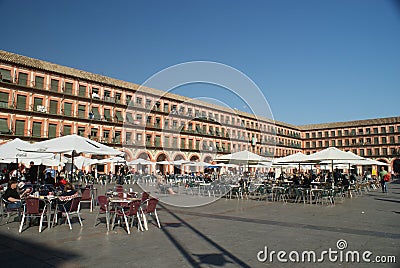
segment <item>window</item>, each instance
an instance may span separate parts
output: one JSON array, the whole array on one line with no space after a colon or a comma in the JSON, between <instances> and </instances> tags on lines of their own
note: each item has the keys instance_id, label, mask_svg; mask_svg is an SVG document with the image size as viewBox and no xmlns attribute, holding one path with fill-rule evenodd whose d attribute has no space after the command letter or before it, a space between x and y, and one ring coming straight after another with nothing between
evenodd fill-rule
<instances>
[{"instance_id":1,"label":"window","mask_svg":"<svg viewBox=\"0 0 400 268\"><path fill-rule=\"evenodd\" d=\"M42 112L46 112L46 108L41 104L43 104L43 100L44 99L40 98L35 97L34 99L34 103L33 110L36 111Z\"/></svg>"},{"instance_id":2,"label":"window","mask_svg":"<svg viewBox=\"0 0 400 268\"><path fill-rule=\"evenodd\" d=\"M97 128L93 128L91 129L90 138L96 140L97 140L98 136L98 130Z\"/></svg>"},{"instance_id":3,"label":"window","mask_svg":"<svg viewBox=\"0 0 400 268\"><path fill-rule=\"evenodd\" d=\"M132 134L131 132L126 132L125 135L125 139L126 143L131 144Z\"/></svg>"},{"instance_id":4,"label":"window","mask_svg":"<svg viewBox=\"0 0 400 268\"><path fill-rule=\"evenodd\" d=\"M331 137L335 137L335 131L331 131Z\"/></svg>"},{"instance_id":5,"label":"window","mask_svg":"<svg viewBox=\"0 0 400 268\"><path fill-rule=\"evenodd\" d=\"M374 137L374 144L379 144L379 138L378 137Z\"/></svg>"},{"instance_id":6,"label":"window","mask_svg":"<svg viewBox=\"0 0 400 268\"><path fill-rule=\"evenodd\" d=\"M338 136L342 136L342 130L338 130Z\"/></svg>"},{"instance_id":7,"label":"window","mask_svg":"<svg viewBox=\"0 0 400 268\"><path fill-rule=\"evenodd\" d=\"M27 86L28 84L28 74L24 73L19 73L18 76L18 84L23 86Z\"/></svg>"},{"instance_id":8,"label":"window","mask_svg":"<svg viewBox=\"0 0 400 268\"><path fill-rule=\"evenodd\" d=\"M120 111L115 111L115 117L118 123L119 122L123 122L124 120L122 114L122 112Z\"/></svg>"},{"instance_id":9,"label":"window","mask_svg":"<svg viewBox=\"0 0 400 268\"><path fill-rule=\"evenodd\" d=\"M172 144L173 148L177 148L178 146L178 138L174 137L173 138L173 146Z\"/></svg>"},{"instance_id":10,"label":"window","mask_svg":"<svg viewBox=\"0 0 400 268\"><path fill-rule=\"evenodd\" d=\"M130 105L131 99L132 101L132 96L130 95L126 95L126 105Z\"/></svg>"},{"instance_id":11,"label":"window","mask_svg":"<svg viewBox=\"0 0 400 268\"><path fill-rule=\"evenodd\" d=\"M344 132L346 137L347 136L349 135L349 130L346 129Z\"/></svg>"},{"instance_id":12,"label":"window","mask_svg":"<svg viewBox=\"0 0 400 268\"><path fill-rule=\"evenodd\" d=\"M325 131L324 134L325 137L329 137L329 132L327 131Z\"/></svg>"},{"instance_id":13,"label":"window","mask_svg":"<svg viewBox=\"0 0 400 268\"><path fill-rule=\"evenodd\" d=\"M142 140L142 133L141 135L140 133L136 135L136 139L140 144Z\"/></svg>"},{"instance_id":14,"label":"window","mask_svg":"<svg viewBox=\"0 0 400 268\"><path fill-rule=\"evenodd\" d=\"M386 127L381 127L381 133L386 133Z\"/></svg>"},{"instance_id":15,"label":"window","mask_svg":"<svg viewBox=\"0 0 400 268\"><path fill-rule=\"evenodd\" d=\"M309 139L310 137L310 133L306 133L306 138Z\"/></svg>"},{"instance_id":16,"label":"window","mask_svg":"<svg viewBox=\"0 0 400 268\"><path fill-rule=\"evenodd\" d=\"M115 131L115 134L113 142L118 144L121 143L121 131Z\"/></svg>"},{"instance_id":17,"label":"window","mask_svg":"<svg viewBox=\"0 0 400 268\"><path fill-rule=\"evenodd\" d=\"M379 148L375 148L374 152L375 150L375 156L379 156L380 155L380 151Z\"/></svg>"},{"instance_id":18,"label":"window","mask_svg":"<svg viewBox=\"0 0 400 268\"><path fill-rule=\"evenodd\" d=\"M26 110L26 101L27 97L23 95L18 95L17 98L17 109L22 110Z\"/></svg>"},{"instance_id":19,"label":"window","mask_svg":"<svg viewBox=\"0 0 400 268\"><path fill-rule=\"evenodd\" d=\"M49 124L48 131L48 138L54 138L56 137L56 133L57 125L55 124Z\"/></svg>"},{"instance_id":20,"label":"window","mask_svg":"<svg viewBox=\"0 0 400 268\"><path fill-rule=\"evenodd\" d=\"M115 102L117 103L121 103L121 93L115 93Z\"/></svg>"},{"instance_id":21,"label":"window","mask_svg":"<svg viewBox=\"0 0 400 268\"><path fill-rule=\"evenodd\" d=\"M150 109L151 107L151 105L152 101L148 99L146 99L146 101L145 108Z\"/></svg>"},{"instance_id":22,"label":"window","mask_svg":"<svg viewBox=\"0 0 400 268\"><path fill-rule=\"evenodd\" d=\"M332 145L330 146L335 147L336 146L336 142L337 141L333 140L331 142Z\"/></svg>"},{"instance_id":23,"label":"window","mask_svg":"<svg viewBox=\"0 0 400 268\"><path fill-rule=\"evenodd\" d=\"M147 116L146 120L146 124L149 125L152 123L152 116Z\"/></svg>"},{"instance_id":24,"label":"window","mask_svg":"<svg viewBox=\"0 0 400 268\"><path fill-rule=\"evenodd\" d=\"M64 103L64 110L63 114L66 116L71 116L72 108L72 103Z\"/></svg>"},{"instance_id":25,"label":"window","mask_svg":"<svg viewBox=\"0 0 400 268\"><path fill-rule=\"evenodd\" d=\"M42 123L40 122L33 122L32 131L32 133L31 131L33 137L41 137L41 131Z\"/></svg>"},{"instance_id":26,"label":"window","mask_svg":"<svg viewBox=\"0 0 400 268\"><path fill-rule=\"evenodd\" d=\"M6 69L0 69L0 80L4 81L2 82L6 82L11 83L12 82L11 71Z\"/></svg>"},{"instance_id":27,"label":"window","mask_svg":"<svg viewBox=\"0 0 400 268\"><path fill-rule=\"evenodd\" d=\"M99 107L92 107L91 113L92 111L91 117L88 117L91 119L98 120L102 119L101 118L99 111Z\"/></svg>"},{"instance_id":28,"label":"window","mask_svg":"<svg viewBox=\"0 0 400 268\"><path fill-rule=\"evenodd\" d=\"M51 79L50 87L50 91L58 92L59 84L59 80L53 79Z\"/></svg>"},{"instance_id":29,"label":"window","mask_svg":"<svg viewBox=\"0 0 400 268\"><path fill-rule=\"evenodd\" d=\"M152 135L151 134L147 134L146 137L146 146L151 146L152 144L151 145Z\"/></svg>"},{"instance_id":30,"label":"window","mask_svg":"<svg viewBox=\"0 0 400 268\"><path fill-rule=\"evenodd\" d=\"M319 147L322 147L322 141L319 141L318 144Z\"/></svg>"},{"instance_id":31,"label":"window","mask_svg":"<svg viewBox=\"0 0 400 268\"><path fill-rule=\"evenodd\" d=\"M164 103L164 106L163 111L166 113L170 112L169 111L169 104L168 103Z\"/></svg>"},{"instance_id":32,"label":"window","mask_svg":"<svg viewBox=\"0 0 400 268\"><path fill-rule=\"evenodd\" d=\"M25 134L25 121L23 120L17 120L15 126L15 135L22 136L26 135Z\"/></svg>"},{"instance_id":33,"label":"window","mask_svg":"<svg viewBox=\"0 0 400 268\"><path fill-rule=\"evenodd\" d=\"M78 95L81 97L86 97L86 93L87 89L86 86L82 85L79 85L79 90Z\"/></svg>"},{"instance_id":34,"label":"window","mask_svg":"<svg viewBox=\"0 0 400 268\"><path fill-rule=\"evenodd\" d=\"M318 134L318 138L322 138L322 132L318 132L317 136Z\"/></svg>"},{"instance_id":35,"label":"window","mask_svg":"<svg viewBox=\"0 0 400 268\"><path fill-rule=\"evenodd\" d=\"M167 148L171 145L169 144L170 142L170 140L168 136L164 136L164 141L163 146Z\"/></svg>"},{"instance_id":36,"label":"window","mask_svg":"<svg viewBox=\"0 0 400 268\"><path fill-rule=\"evenodd\" d=\"M365 155L364 150L365 149L360 149L360 156L364 156Z\"/></svg>"},{"instance_id":37,"label":"window","mask_svg":"<svg viewBox=\"0 0 400 268\"><path fill-rule=\"evenodd\" d=\"M111 112L111 110L109 109L104 109L104 116L105 120L110 121L112 121Z\"/></svg>"},{"instance_id":38,"label":"window","mask_svg":"<svg viewBox=\"0 0 400 268\"><path fill-rule=\"evenodd\" d=\"M367 154L368 156L372 156L372 150L371 149L367 149Z\"/></svg>"},{"instance_id":39,"label":"window","mask_svg":"<svg viewBox=\"0 0 400 268\"><path fill-rule=\"evenodd\" d=\"M86 106L84 105L79 104L78 107L78 117L81 118L86 118Z\"/></svg>"},{"instance_id":40,"label":"window","mask_svg":"<svg viewBox=\"0 0 400 268\"><path fill-rule=\"evenodd\" d=\"M109 140L110 135L110 131L108 130L104 130L103 133L103 140L106 142L110 141Z\"/></svg>"},{"instance_id":41,"label":"window","mask_svg":"<svg viewBox=\"0 0 400 268\"><path fill-rule=\"evenodd\" d=\"M382 137L382 144L386 144L387 142L387 138L386 137Z\"/></svg>"},{"instance_id":42,"label":"window","mask_svg":"<svg viewBox=\"0 0 400 268\"><path fill-rule=\"evenodd\" d=\"M71 133L71 128L72 130L71 126L70 126L66 125L68 126L63 126L63 134L64 136L72 134Z\"/></svg>"},{"instance_id":43,"label":"window","mask_svg":"<svg viewBox=\"0 0 400 268\"><path fill-rule=\"evenodd\" d=\"M78 133L76 133L80 136L84 137L85 135L85 127L78 127Z\"/></svg>"},{"instance_id":44,"label":"window","mask_svg":"<svg viewBox=\"0 0 400 268\"><path fill-rule=\"evenodd\" d=\"M157 136L159 135L155 136L155 146L157 147L161 147L161 136Z\"/></svg>"},{"instance_id":45,"label":"window","mask_svg":"<svg viewBox=\"0 0 400 268\"><path fill-rule=\"evenodd\" d=\"M389 126L389 133L394 133L394 126Z\"/></svg>"},{"instance_id":46,"label":"window","mask_svg":"<svg viewBox=\"0 0 400 268\"><path fill-rule=\"evenodd\" d=\"M7 119L5 118L0 118L0 134L9 134L10 132L8 125Z\"/></svg>"},{"instance_id":47,"label":"window","mask_svg":"<svg viewBox=\"0 0 400 268\"><path fill-rule=\"evenodd\" d=\"M4 92L0 92L0 107L3 108L8 108L9 94L9 93Z\"/></svg>"},{"instance_id":48,"label":"window","mask_svg":"<svg viewBox=\"0 0 400 268\"><path fill-rule=\"evenodd\" d=\"M388 151L387 148L382 148L382 153L384 156L388 155Z\"/></svg>"},{"instance_id":49,"label":"window","mask_svg":"<svg viewBox=\"0 0 400 268\"><path fill-rule=\"evenodd\" d=\"M73 88L73 84L69 82L65 82L65 84L64 93L68 94L72 94Z\"/></svg>"},{"instance_id":50,"label":"window","mask_svg":"<svg viewBox=\"0 0 400 268\"><path fill-rule=\"evenodd\" d=\"M181 149L185 149L186 147L186 139L185 138L181 138L181 142L180 146L181 144Z\"/></svg>"},{"instance_id":51,"label":"window","mask_svg":"<svg viewBox=\"0 0 400 268\"><path fill-rule=\"evenodd\" d=\"M310 148L310 142L306 142L306 148Z\"/></svg>"},{"instance_id":52,"label":"window","mask_svg":"<svg viewBox=\"0 0 400 268\"><path fill-rule=\"evenodd\" d=\"M378 134L378 128L373 128L373 130L374 134Z\"/></svg>"},{"instance_id":53,"label":"window","mask_svg":"<svg viewBox=\"0 0 400 268\"><path fill-rule=\"evenodd\" d=\"M137 97L136 100L136 104L140 106L142 105L142 98L141 97Z\"/></svg>"},{"instance_id":54,"label":"window","mask_svg":"<svg viewBox=\"0 0 400 268\"><path fill-rule=\"evenodd\" d=\"M44 77L38 76L36 76L35 79L35 85L34 83L35 88L40 89L44 89Z\"/></svg>"},{"instance_id":55,"label":"window","mask_svg":"<svg viewBox=\"0 0 400 268\"><path fill-rule=\"evenodd\" d=\"M338 146L342 146L342 140L338 140Z\"/></svg>"}]
</instances>

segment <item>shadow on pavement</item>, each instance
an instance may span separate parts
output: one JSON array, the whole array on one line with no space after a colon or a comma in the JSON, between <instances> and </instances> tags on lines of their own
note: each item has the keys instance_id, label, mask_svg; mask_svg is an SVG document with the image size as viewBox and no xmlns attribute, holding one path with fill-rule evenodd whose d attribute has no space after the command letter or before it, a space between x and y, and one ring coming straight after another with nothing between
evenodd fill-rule
<instances>
[{"instance_id":1,"label":"shadow on pavement","mask_svg":"<svg viewBox=\"0 0 400 268\"><path fill-rule=\"evenodd\" d=\"M229 263L232 263L238 265L238 267L242 267L246 268L250 266L243 261L212 240L201 232L189 224L184 220L164 206L161 205L164 211L168 213L181 223L182 226L188 228L207 243L212 247L219 251L221 253L207 254L192 254L168 231L168 228L162 228L163 231L169 239L190 264L193 267L203 267L203 265L207 265L224 266Z\"/></svg>"},{"instance_id":2,"label":"shadow on pavement","mask_svg":"<svg viewBox=\"0 0 400 268\"><path fill-rule=\"evenodd\" d=\"M72 264L74 259L76 259L80 256L65 250L61 251L30 241L23 239L12 237L4 234L0 234L0 251L1 267L58 267L70 264Z\"/></svg>"}]
</instances>

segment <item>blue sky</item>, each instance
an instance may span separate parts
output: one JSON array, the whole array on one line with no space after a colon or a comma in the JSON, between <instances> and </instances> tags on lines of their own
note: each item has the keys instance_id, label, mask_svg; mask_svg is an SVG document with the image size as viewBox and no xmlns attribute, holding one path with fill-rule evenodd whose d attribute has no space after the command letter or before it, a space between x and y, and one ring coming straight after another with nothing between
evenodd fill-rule
<instances>
[{"instance_id":1,"label":"blue sky","mask_svg":"<svg viewBox=\"0 0 400 268\"><path fill-rule=\"evenodd\" d=\"M354 120L394 116L399 116L400 84L400 5L398 1L384 0L302 0L228 1L224 0L204 1L24 1L0 0L1 43L0 49L140 84L156 73L170 66L190 61L213 61L231 66L242 72L256 83L268 101L275 119L296 125ZM193 84L178 88L172 92L192 97L215 98L231 107L247 111L249 107L239 98L218 87L201 84Z\"/></svg>"}]
</instances>

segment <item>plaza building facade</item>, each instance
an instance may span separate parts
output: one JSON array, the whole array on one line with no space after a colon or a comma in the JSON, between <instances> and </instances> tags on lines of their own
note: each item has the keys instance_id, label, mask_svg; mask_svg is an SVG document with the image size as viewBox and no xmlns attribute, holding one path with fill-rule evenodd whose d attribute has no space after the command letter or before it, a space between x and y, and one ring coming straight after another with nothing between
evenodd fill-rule
<instances>
[{"instance_id":1,"label":"plaza building facade","mask_svg":"<svg viewBox=\"0 0 400 268\"><path fill-rule=\"evenodd\" d=\"M353 151L360 155L386 161L394 167L399 156L400 130L400 117L304 126L297 126L174 94L103 76L35 59L0 50L0 143L17 137L29 141L37 141L72 134L77 134L101 142L125 152L127 160L143 158L156 162L182 160L212 162L217 156L243 150L248 150L266 157L279 157L299 152L311 153L330 146ZM157 166L164 171L174 172L172 166Z\"/></svg>"}]
</instances>

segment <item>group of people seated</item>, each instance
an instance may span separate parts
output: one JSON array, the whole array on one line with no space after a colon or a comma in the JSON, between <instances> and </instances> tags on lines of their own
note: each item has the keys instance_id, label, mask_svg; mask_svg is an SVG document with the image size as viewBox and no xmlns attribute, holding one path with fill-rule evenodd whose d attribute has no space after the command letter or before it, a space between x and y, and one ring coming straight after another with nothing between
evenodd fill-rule
<instances>
[{"instance_id":1,"label":"group of people seated","mask_svg":"<svg viewBox=\"0 0 400 268\"><path fill-rule=\"evenodd\" d=\"M23 200L33 193L33 188L20 182L14 179L10 179L8 183L7 188L1 198L6 202L7 209L17 209L21 208L23 204ZM78 196L78 192L70 182L66 181L63 185L62 189L57 196L59 205L63 205L74 198Z\"/></svg>"}]
</instances>

